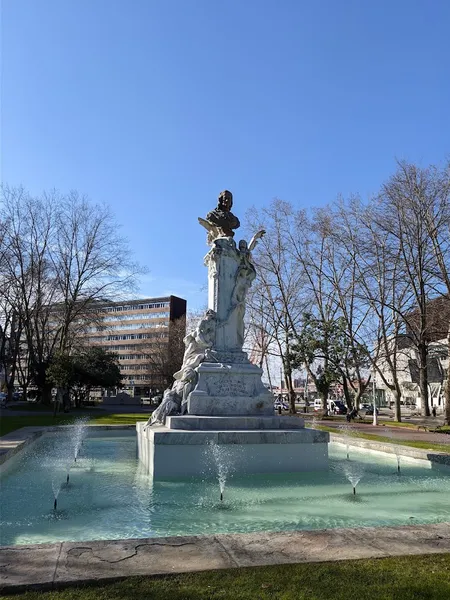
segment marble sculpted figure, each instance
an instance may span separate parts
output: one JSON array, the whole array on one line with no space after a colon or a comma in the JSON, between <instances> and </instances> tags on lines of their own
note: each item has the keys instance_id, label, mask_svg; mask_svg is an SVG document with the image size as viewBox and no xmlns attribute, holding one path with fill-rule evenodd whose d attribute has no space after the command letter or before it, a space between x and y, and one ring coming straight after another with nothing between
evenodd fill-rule
<instances>
[{"instance_id":1,"label":"marble sculpted figure","mask_svg":"<svg viewBox=\"0 0 450 600\"><path fill-rule=\"evenodd\" d=\"M251 253L258 241L264 234L263 229L254 235L249 244L243 239L236 245L234 239L235 230L241 226L239 220L231 211L233 200L232 193L226 190L219 195L217 208L209 212L205 219L199 218L199 223L208 231L207 242L211 248L205 258L205 264L208 268L208 309L196 328L184 338L185 350L181 368L174 376L175 381L171 388L165 391L162 402L145 425L164 424L167 416L178 414L197 414L192 407L202 403L206 397L214 403L214 397L205 389L206 381L216 389L210 380L219 377L214 371L220 370L220 381L225 377L231 379L227 389L256 389L255 397L267 392L260 381L260 374L253 371L243 347L245 327L244 323L246 299L247 293L256 276L256 270L252 262ZM253 383L255 377L259 378L259 382ZM202 376L205 369L211 371ZM245 384L244 378L251 383Z\"/></svg>"}]
</instances>

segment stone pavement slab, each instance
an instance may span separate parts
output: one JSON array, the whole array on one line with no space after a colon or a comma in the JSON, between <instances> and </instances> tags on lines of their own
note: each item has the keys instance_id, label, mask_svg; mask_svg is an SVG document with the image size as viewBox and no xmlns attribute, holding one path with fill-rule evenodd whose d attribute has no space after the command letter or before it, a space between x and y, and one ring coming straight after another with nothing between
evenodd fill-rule
<instances>
[{"instance_id":1,"label":"stone pavement slab","mask_svg":"<svg viewBox=\"0 0 450 600\"><path fill-rule=\"evenodd\" d=\"M291 563L332 561L339 560L373 558L414 554L425 554L439 552L450 552L450 524L445 524L396 527L332 529L315 531L271 533L260 532L253 534L229 534L216 536L239 567Z\"/></svg>"},{"instance_id":2,"label":"stone pavement slab","mask_svg":"<svg viewBox=\"0 0 450 600\"><path fill-rule=\"evenodd\" d=\"M0 548L0 593L13 592L32 587L49 589L90 582L106 581L139 575L155 575L240 567L259 566L288 563L302 563L450 552L450 523L412 526L356 528L285 532L259 532L248 534L223 534L212 536L200 536L99 541L65 542L58 544L20 546Z\"/></svg>"},{"instance_id":3,"label":"stone pavement slab","mask_svg":"<svg viewBox=\"0 0 450 600\"><path fill-rule=\"evenodd\" d=\"M42 434L44 427L37 427L27 426L11 432L5 435L0 438L0 466L15 454L21 450L27 445L33 441Z\"/></svg>"},{"instance_id":4,"label":"stone pavement slab","mask_svg":"<svg viewBox=\"0 0 450 600\"><path fill-rule=\"evenodd\" d=\"M166 538L136 539L113 541L63 543L54 581L55 585L83 580L96 581L103 579L141 575L152 575L215 569L230 568L236 565L221 545L214 537L200 536L180 537Z\"/></svg>"},{"instance_id":5,"label":"stone pavement slab","mask_svg":"<svg viewBox=\"0 0 450 600\"><path fill-rule=\"evenodd\" d=\"M25 546L4 547L0 547L0 592L8 590L20 591L21 589L29 587L42 587L47 588L52 587L55 575L56 568L62 545L60 542L55 544L41 544Z\"/></svg>"}]
</instances>

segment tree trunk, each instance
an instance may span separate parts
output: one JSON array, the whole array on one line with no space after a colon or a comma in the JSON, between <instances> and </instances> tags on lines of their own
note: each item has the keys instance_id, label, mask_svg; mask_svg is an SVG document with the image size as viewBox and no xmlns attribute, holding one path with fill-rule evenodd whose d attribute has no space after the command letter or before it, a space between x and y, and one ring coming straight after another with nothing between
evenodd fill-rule
<instances>
[{"instance_id":1,"label":"tree trunk","mask_svg":"<svg viewBox=\"0 0 450 600\"><path fill-rule=\"evenodd\" d=\"M425 416L430 416L429 398L428 389L428 378L427 365L428 351L427 344L422 342L419 346L419 383L422 407L422 415L424 412Z\"/></svg>"},{"instance_id":2,"label":"tree trunk","mask_svg":"<svg viewBox=\"0 0 450 600\"><path fill-rule=\"evenodd\" d=\"M347 379L344 375L342 379L343 385L344 396L345 398L348 410L351 411L353 408L353 403L348 385Z\"/></svg>"},{"instance_id":3,"label":"tree trunk","mask_svg":"<svg viewBox=\"0 0 450 600\"><path fill-rule=\"evenodd\" d=\"M393 391L394 397L394 417L396 421L401 422L401 391L400 386L396 385Z\"/></svg>"},{"instance_id":4,"label":"tree trunk","mask_svg":"<svg viewBox=\"0 0 450 600\"><path fill-rule=\"evenodd\" d=\"M51 392L52 388L49 386L44 386L44 387L40 389L40 396L42 404L49 405L51 405L52 401L52 396Z\"/></svg>"},{"instance_id":5,"label":"tree trunk","mask_svg":"<svg viewBox=\"0 0 450 600\"><path fill-rule=\"evenodd\" d=\"M64 388L62 396L63 405L63 409L65 413L70 411L70 397L69 390L66 388Z\"/></svg>"},{"instance_id":6,"label":"tree trunk","mask_svg":"<svg viewBox=\"0 0 450 600\"><path fill-rule=\"evenodd\" d=\"M7 403L11 403L13 399L14 383L14 378L12 377L7 377L6 388L7 386Z\"/></svg>"},{"instance_id":7,"label":"tree trunk","mask_svg":"<svg viewBox=\"0 0 450 600\"><path fill-rule=\"evenodd\" d=\"M296 396L293 386L292 379L292 371L290 367L290 363L288 366L285 361L284 375L286 387L288 391L289 401L289 414L296 414L296 408L295 404Z\"/></svg>"},{"instance_id":8,"label":"tree trunk","mask_svg":"<svg viewBox=\"0 0 450 600\"><path fill-rule=\"evenodd\" d=\"M444 396L445 400L445 407L444 411L445 419L445 424L450 426L450 327L449 325L448 340L448 357L449 361L447 373L447 379L445 391Z\"/></svg>"},{"instance_id":9,"label":"tree trunk","mask_svg":"<svg viewBox=\"0 0 450 600\"><path fill-rule=\"evenodd\" d=\"M273 393L272 381L271 380L270 370L268 362L267 353L265 356L265 361L267 373L268 379L269 381L269 385L271 393Z\"/></svg>"},{"instance_id":10,"label":"tree trunk","mask_svg":"<svg viewBox=\"0 0 450 600\"><path fill-rule=\"evenodd\" d=\"M319 391L319 395L322 401L322 407L324 414L324 416L328 416L328 398L329 390L321 389L323 390Z\"/></svg>"}]
</instances>

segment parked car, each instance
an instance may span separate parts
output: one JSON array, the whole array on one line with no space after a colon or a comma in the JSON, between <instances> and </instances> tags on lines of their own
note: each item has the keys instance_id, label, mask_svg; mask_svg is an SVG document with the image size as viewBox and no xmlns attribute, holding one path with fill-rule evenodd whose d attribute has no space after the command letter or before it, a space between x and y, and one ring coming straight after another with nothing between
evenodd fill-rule
<instances>
[{"instance_id":1,"label":"parked car","mask_svg":"<svg viewBox=\"0 0 450 600\"><path fill-rule=\"evenodd\" d=\"M329 410L332 412L336 415L346 415L347 413L347 408L343 402L339 400L336 400L329 402Z\"/></svg>"},{"instance_id":2,"label":"parked car","mask_svg":"<svg viewBox=\"0 0 450 600\"><path fill-rule=\"evenodd\" d=\"M374 412L373 406L370 406L366 409L365 416L373 416ZM376 409L376 413L378 416L379 412L379 410L377 407Z\"/></svg>"},{"instance_id":3,"label":"parked car","mask_svg":"<svg viewBox=\"0 0 450 600\"><path fill-rule=\"evenodd\" d=\"M365 410L363 411L367 410L367 409L372 407L373 406L367 403L363 403L361 405L360 403L359 409L361 410Z\"/></svg>"},{"instance_id":4,"label":"parked car","mask_svg":"<svg viewBox=\"0 0 450 600\"><path fill-rule=\"evenodd\" d=\"M3 392L0 392L0 407L5 407L6 405L7 398L7 394Z\"/></svg>"},{"instance_id":5,"label":"parked car","mask_svg":"<svg viewBox=\"0 0 450 600\"><path fill-rule=\"evenodd\" d=\"M322 410L322 401L320 398L316 398L313 402L313 407L315 412Z\"/></svg>"}]
</instances>

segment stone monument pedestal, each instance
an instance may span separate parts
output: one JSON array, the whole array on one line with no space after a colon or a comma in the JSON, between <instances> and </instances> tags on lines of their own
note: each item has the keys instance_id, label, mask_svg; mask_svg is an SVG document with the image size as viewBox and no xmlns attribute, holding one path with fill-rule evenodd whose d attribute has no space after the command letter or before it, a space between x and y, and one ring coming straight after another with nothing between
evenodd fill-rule
<instances>
[{"instance_id":1,"label":"stone monument pedestal","mask_svg":"<svg viewBox=\"0 0 450 600\"><path fill-rule=\"evenodd\" d=\"M303 420L295 417L260 417L252 416L230 417L200 417L187 415L168 418L165 426L160 426L144 429L145 424L141 422L136 423L138 446L138 456L152 478L158 480L175 478L216 476L216 467L211 446L215 444L226 449L226 459L230 461L233 474L243 474L297 472L323 470L328 468L328 449L329 433L305 428Z\"/></svg>"},{"instance_id":2,"label":"stone monument pedestal","mask_svg":"<svg viewBox=\"0 0 450 600\"><path fill-rule=\"evenodd\" d=\"M273 396L261 382L262 369L248 362L246 363L228 364L204 362L197 368L198 382L195 388L189 395L187 406L189 415L208 416L234 416L243 415L268 416L273 415Z\"/></svg>"}]
</instances>

